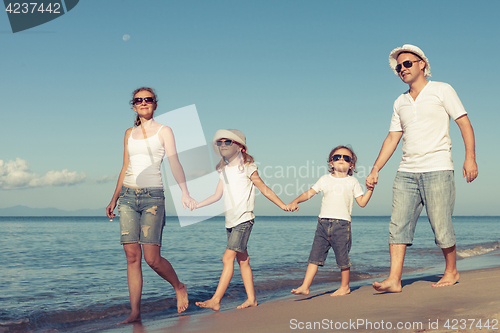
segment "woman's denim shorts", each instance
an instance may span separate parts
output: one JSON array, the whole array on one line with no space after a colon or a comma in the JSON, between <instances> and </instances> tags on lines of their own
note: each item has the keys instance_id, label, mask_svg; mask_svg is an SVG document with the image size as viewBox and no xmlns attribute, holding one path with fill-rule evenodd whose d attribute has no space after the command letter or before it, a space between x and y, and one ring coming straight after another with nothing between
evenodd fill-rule
<instances>
[{"instance_id":1,"label":"woman's denim shorts","mask_svg":"<svg viewBox=\"0 0 500 333\"><path fill-rule=\"evenodd\" d=\"M351 222L346 220L339 219L319 218L313 243L308 262L319 266L323 266L328 254L330 247L333 248L335 255L337 266L341 269L349 268L351 265L349 258L349 252L351 248L352 241L351 230Z\"/></svg>"},{"instance_id":2,"label":"woman's denim shorts","mask_svg":"<svg viewBox=\"0 0 500 333\"><path fill-rule=\"evenodd\" d=\"M253 219L242 223L232 228L226 228L228 241L226 249L238 252L244 253L246 251L248 240L254 223Z\"/></svg>"},{"instance_id":3,"label":"woman's denim shorts","mask_svg":"<svg viewBox=\"0 0 500 333\"><path fill-rule=\"evenodd\" d=\"M121 244L133 243L157 245L161 247L163 226L165 225L165 205L164 192L163 188L130 188L123 186L121 190L118 202L118 206L121 234Z\"/></svg>"}]
</instances>

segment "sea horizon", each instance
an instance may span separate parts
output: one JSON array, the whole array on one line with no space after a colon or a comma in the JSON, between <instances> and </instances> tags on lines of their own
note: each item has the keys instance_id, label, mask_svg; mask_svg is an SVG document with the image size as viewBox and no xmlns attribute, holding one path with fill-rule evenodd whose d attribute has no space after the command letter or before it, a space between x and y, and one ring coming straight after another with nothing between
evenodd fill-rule
<instances>
[{"instance_id":1,"label":"sea horizon","mask_svg":"<svg viewBox=\"0 0 500 333\"><path fill-rule=\"evenodd\" d=\"M130 310L127 285L125 255L119 241L119 224L117 218L111 220L105 216L71 217L8 217L0 216L0 228L5 232L0 251L0 281L0 328L8 328L10 332L44 332L48 330L63 332L97 332L111 327L127 316ZM318 217L290 215L286 216L257 216L248 245L251 260L257 299L260 304L289 297L291 289L299 286L303 279ZM171 262L181 281L187 285L190 296L190 306L183 315L206 314L210 310L197 308L193 302L209 299L216 289L222 266L221 260L226 244L226 239L223 215L195 224L181 228L174 218L167 218L161 253ZM383 279L389 273L388 216L352 216L353 245L350 254L352 288L370 283L376 279ZM483 259L500 252L500 231L497 227L500 217L477 216L454 216L454 223L457 236L458 269L474 269L486 267L497 261ZM434 243L433 234L426 217L419 218L413 246L407 249L403 278L416 278L441 272L443 263L441 251ZM173 288L143 262L144 285L142 301L143 320L166 320L178 318ZM340 270L336 267L334 253L330 251L324 267L320 268L311 288L311 292L336 290L340 284ZM247 298L236 263L235 273L222 303L222 311L235 308Z\"/></svg>"}]
</instances>

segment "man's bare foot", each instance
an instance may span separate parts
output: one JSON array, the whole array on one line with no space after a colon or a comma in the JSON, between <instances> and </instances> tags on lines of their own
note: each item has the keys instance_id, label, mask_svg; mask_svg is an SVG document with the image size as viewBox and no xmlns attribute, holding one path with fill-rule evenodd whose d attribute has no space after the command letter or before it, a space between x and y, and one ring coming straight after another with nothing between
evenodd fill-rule
<instances>
[{"instance_id":1,"label":"man's bare foot","mask_svg":"<svg viewBox=\"0 0 500 333\"><path fill-rule=\"evenodd\" d=\"M387 279L383 281L379 283L380 282L374 282L372 285L374 289L380 292L390 292L397 293L402 291L401 282L399 281L395 281Z\"/></svg>"},{"instance_id":2,"label":"man's bare foot","mask_svg":"<svg viewBox=\"0 0 500 333\"><path fill-rule=\"evenodd\" d=\"M180 287L176 290L177 302L178 313L180 313L184 311L188 308L189 303L187 291L187 287L182 283L180 283Z\"/></svg>"},{"instance_id":3,"label":"man's bare foot","mask_svg":"<svg viewBox=\"0 0 500 333\"><path fill-rule=\"evenodd\" d=\"M141 321L141 317L140 313L136 314L131 314L123 321L116 324L119 325L131 323L137 322Z\"/></svg>"},{"instance_id":4,"label":"man's bare foot","mask_svg":"<svg viewBox=\"0 0 500 333\"><path fill-rule=\"evenodd\" d=\"M237 307L237 309L243 309L245 308L257 306L257 301L255 300L252 301L247 299L244 303Z\"/></svg>"},{"instance_id":5,"label":"man's bare foot","mask_svg":"<svg viewBox=\"0 0 500 333\"><path fill-rule=\"evenodd\" d=\"M451 286L455 284L459 279L460 278L460 274L458 272L452 273L447 273L445 272L443 276L437 283L433 284L432 283L432 287L438 287Z\"/></svg>"},{"instance_id":6,"label":"man's bare foot","mask_svg":"<svg viewBox=\"0 0 500 333\"><path fill-rule=\"evenodd\" d=\"M342 296L346 295L350 293L350 289L349 287L345 288L346 287L342 287L338 289L333 293L329 295L332 296Z\"/></svg>"},{"instance_id":7,"label":"man's bare foot","mask_svg":"<svg viewBox=\"0 0 500 333\"><path fill-rule=\"evenodd\" d=\"M292 289L291 292L292 293L296 295L308 295L309 293L309 289L301 285L300 287L296 289Z\"/></svg>"},{"instance_id":8,"label":"man's bare foot","mask_svg":"<svg viewBox=\"0 0 500 333\"><path fill-rule=\"evenodd\" d=\"M211 299L203 302L196 302L195 304L200 307L204 308L208 308L213 310L215 311L219 311L220 309L220 301L214 300L215 299Z\"/></svg>"}]
</instances>

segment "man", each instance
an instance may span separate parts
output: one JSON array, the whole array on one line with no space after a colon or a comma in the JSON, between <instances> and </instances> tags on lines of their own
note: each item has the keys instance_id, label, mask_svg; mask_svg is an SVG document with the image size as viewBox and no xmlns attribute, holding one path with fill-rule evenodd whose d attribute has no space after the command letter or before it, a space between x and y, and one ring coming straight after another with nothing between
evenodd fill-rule
<instances>
[{"instance_id":1,"label":"man","mask_svg":"<svg viewBox=\"0 0 500 333\"><path fill-rule=\"evenodd\" d=\"M456 256L455 237L452 220L455 197L454 175L449 130L450 117L454 119L459 126L465 145L465 161L463 165L463 175L469 184L477 177L478 171L475 159L475 141L472 126L460 100L451 86L445 83L428 81L427 77L431 77L429 61L420 48L408 44L395 49L390 53L389 62L391 67L404 83L408 84L409 90L400 96L395 102L389 133L384 141L378 157L366 181L367 186L372 187L377 183L379 172L390 158L395 150L401 138L403 138L403 156L393 185L393 207L389 229L389 238L391 261L390 276L383 281L373 283L373 288L378 291L391 292L400 292L402 271L406 247L411 246L416 223L422 209L425 205L429 220L435 235L435 242L442 249L446 264L444 275L433 287L452 286L460 279L456 266Z\"/></svg>"}]
</instances>

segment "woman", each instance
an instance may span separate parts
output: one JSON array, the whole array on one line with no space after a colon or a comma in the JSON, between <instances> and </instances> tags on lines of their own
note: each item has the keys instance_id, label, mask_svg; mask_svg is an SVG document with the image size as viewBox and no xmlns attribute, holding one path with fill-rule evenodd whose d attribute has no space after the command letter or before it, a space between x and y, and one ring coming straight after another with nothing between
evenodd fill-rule
<instances>
[{"instance_id":1,"label":"woman","mask_svg":"<svg viewBox=\"0 0 500 333\"><path fill-rule=\"evenodd\" d=\"M140 307L143 280L141 267L142 253L146 262L155 272L170 283L176 291L178 313L183 312L188 306L188 298L186 286L180 282L171 264L161 256L160 251L163 227L165 223L165 207L160 168L163 157L166 153L173 174L182 191L182 201L184 208L194 209L197 203L190 196L186 185L184 172L177 156L174 136L171 129L158 123L153 120L153 114L157 107L157 96L152 88L143 87L133 91L132 108L137 113L135 127L130 128L125 132L123 165L120 173L115 191L106 211L109 218L115 218L113 212L118 200L118 209L120 218L121 240L127 259L127 272L128 284L131 306L131 313L128 318L118 324L132 323L141 320Z\"/></svg>"}]
</instances>

